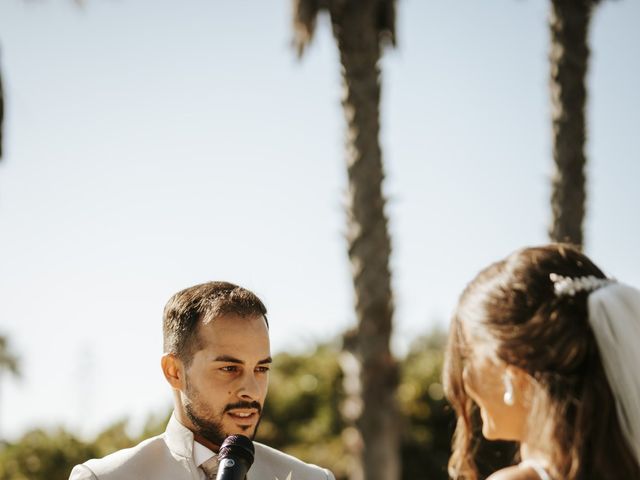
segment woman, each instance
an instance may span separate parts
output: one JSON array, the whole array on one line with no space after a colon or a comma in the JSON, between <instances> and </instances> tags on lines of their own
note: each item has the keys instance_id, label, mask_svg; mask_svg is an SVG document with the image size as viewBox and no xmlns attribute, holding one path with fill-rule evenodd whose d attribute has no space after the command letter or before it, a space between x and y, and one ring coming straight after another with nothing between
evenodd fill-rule
<instances>
[{"instance_id":1,"label":"woman","mask_svg":"<svg viewBox=\"0 0 640 480\"><path fill-rule=\"evenodd\" d=\"M451 327L444 370L445 392L458 416L449 471L451 478L476 480L477 476L473 453L477 440L474 434L474 411L479 408L482 421L482 433L486 438L519 441L521 462L491 475L490 480L575 480L640 479L640 348L634 348L640 341L640 291L606 278L602 271L579 251L567 245L554 244L521 250L481 271L462 293Z\"/></svg>"}]
</instances>

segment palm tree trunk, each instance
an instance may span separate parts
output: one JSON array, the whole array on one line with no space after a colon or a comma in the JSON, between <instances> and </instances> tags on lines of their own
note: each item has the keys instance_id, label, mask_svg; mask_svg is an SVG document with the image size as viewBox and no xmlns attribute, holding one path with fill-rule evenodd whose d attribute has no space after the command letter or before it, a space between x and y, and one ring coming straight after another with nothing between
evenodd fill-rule
<instances>
[{"instance_id":1,"label":"palm tree trunk","mask_svg":"<svg viewBox=\"0 0 640 480\"><path fill-rule=\"evenodd\" d=\"M551 41L550 63L551 67L550 83L552 111L554 173L552 179L552 189L551 202L553 216L549 234L552 241L569 242L579 246L583 244L583 221L585 213L585 169L586 159L584 150L585 140L585 114L586 92L585 79L589 56L589 50L587 42L589 23L594 0L552 0L550 21Z\"/></svg>"},{"instance_id":2,"label":"palm tree trunk","mask_svg":"<svg viewBox=\"0 0 640 480\"><path fill-rule=\"evenodd\" d=\"M400 474L398 416L395 396L398 379L397 366L390 349L393 308L389 262L391 247L384 207L385 203L382 190L384 176L379 138L380 71L378 67L380 52L378 33L371 17L375 2L344 2L338 18L332 10L332 22L340 53L344 90L342 102L347 123L346 154L348 173L347 235L349 256L355 293L355 307L358 325L353 337L352 359L359 364L356 368L345 369L345 376L359 376L352 384L357 385L362 398L353 418L361 439L352 443L354 448L360 448L359 456L363 465L352 474L352 480L363 476L367 480L397 480Z\"/></svg>"}]
</instances>

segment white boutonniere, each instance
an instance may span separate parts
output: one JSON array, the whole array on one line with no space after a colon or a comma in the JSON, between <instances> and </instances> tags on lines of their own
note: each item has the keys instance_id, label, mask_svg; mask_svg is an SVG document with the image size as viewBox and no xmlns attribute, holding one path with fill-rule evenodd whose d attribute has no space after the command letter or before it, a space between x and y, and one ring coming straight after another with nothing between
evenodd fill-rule
<instances>
[{"instance_id":1,"label":"white boutonniere","mask_svg":"<svg viewBox=\"0 0 640 480\"><path fill-rule=\"evenodd\" d=\"M292 480L292 471L290 471L288 475L285 480ZM279 480L278 477L275 477L275 480Z\"/></svg>"}]
</instances>

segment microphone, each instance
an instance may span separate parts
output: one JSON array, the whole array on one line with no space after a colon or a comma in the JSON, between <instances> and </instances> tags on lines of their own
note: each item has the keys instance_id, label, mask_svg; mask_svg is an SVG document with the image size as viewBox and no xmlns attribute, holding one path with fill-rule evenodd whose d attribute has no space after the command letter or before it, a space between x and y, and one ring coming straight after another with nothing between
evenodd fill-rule
<instances>
[{"instance_id":1,"label":"microphone","mask_svg":"<svg viewBox=\"0 0 640 480\"><path fill-rule=\"evenodd\" d=\"M218 470L216 480L244 480L246 475L254 460L254 446L252 442L248 437L241 435L229 435L223 442L219 450L218 458L219 458Z\"/></svg>"}]
</instances>

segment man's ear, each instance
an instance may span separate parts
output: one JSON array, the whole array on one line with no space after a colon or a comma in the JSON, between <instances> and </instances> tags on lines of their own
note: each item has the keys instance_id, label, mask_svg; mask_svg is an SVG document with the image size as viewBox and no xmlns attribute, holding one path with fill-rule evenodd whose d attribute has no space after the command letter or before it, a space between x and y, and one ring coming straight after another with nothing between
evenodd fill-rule
<instances>
[{"instance_id":1,"label":"man's ear","mask_svg":"<svg viewBox=\"0 0 640 480\"><path fill-rule=\"evenodd\" d=\"M161 358L161 368L166 379L173 389L184 390L185 384L185 371L183 362L174 354L170 353L165 353Z\"/></svg>"}]
</instances>

